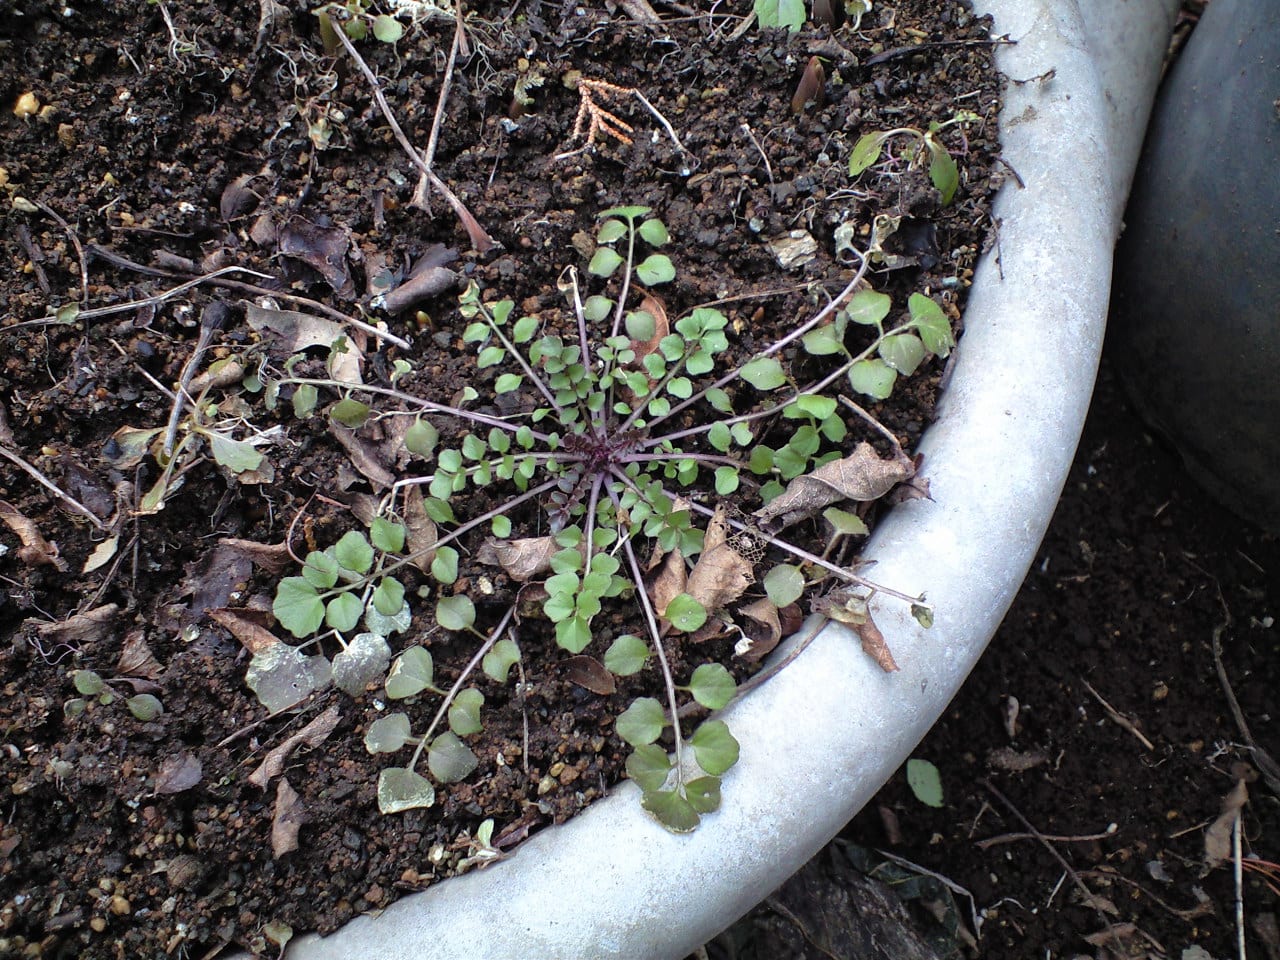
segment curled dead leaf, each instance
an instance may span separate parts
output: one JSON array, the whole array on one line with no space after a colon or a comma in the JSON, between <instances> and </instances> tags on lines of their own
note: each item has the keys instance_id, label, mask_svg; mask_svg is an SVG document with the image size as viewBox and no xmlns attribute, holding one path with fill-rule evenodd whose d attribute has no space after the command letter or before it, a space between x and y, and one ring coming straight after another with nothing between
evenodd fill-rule
<instances>
[{"instance_id":1,"label":"curled dead leaf","mask_svg":"<svg viewBox=\"0 0 1280 960\"><path fill-rule=\"evenodd\" d=\"M83 613L74 615L64 621L40 624L37 629L42 641L49 643L65 643L74 646L91 643L105 639L112 635L115 629L120 607L112 602Z\"/></svg>"},{"instance_id":2,"label":"curled dead leaf","mask_svg":"<svg viewBox=\"0 0 1280 960\"><path fill-rule=\"evenodd\" d=\"M297 311L282 310L246 303L246 320L251 328L275 341L279 355L283 358L313 347L330 348L340 338L348 333L342 325L330 320ZM349 383L362 383L360 368L364 356L348 338L346 352L335 355L330 365L330 371L334 379Z\"/></svg>"},{"instance_id":3,"label":"curled dead leaf","mask_svg":"<svg viewBox=\"0 0 1280 960\"><path fill-rule=\"evenodd\" d=\"M617 688L613 674L594 658L586 655L577 655L567 659L562 663L565 679L594 693L604 696L613 694Z\"/></svg>"},{"instance_id":4,"label":"curled dead leaf","mask_svg":"<svg viewBox=\"0 0 1280 960\"><path fill-rule=\"evenodd\" d=\"M707 525L703 548L693 569L688 575L684 591L700 602L709 613L715 613L738 599L755 580L752 564L734 548L728 538L728 525L725 505L719 504ZM660 605L657 609L666 609Z\"/></svg>"},{"instance_id":5,"label":"curled dead leaf","mask_svg":"<svg viewBox=\"0 0 1280 960\"><path fill-rule=\"evenodd\" d=\"M160 795L181 793L197 785L202 780L202 762L190 751L182 751L165 758L161 763L155 779L154 792Z\"/></svg>"},{"instance_id":6,"label":"curled dead leaf","mask_svg":"<svg viewBox=\"0 0 1280 960\"><path fill-rule=\"evenodd\" d=\"M347 264L347 256L351 243L351 232L343 226L323 226L295 216L278 229L277 236L278 250L283 256L301 261L316 270L339 298L346 300L355 299L355 288Z\"/></svg>"},{"instance_id":7,"label":"curled dead leaf","mask_svg":"<svg viewBox=\"0 0 1280 960\"><path fill-rule=\"evenodd\" d=\"M271 840L273 858L279 858L297 849L299 832L306 819L305 808L300 797L285 778L278 782L273 815Z\"/></svg>"},{"instance_id":8,"label":"curled dead leaf","mask_svg":"<svg viewBox=\"0 0 1280 960\"><path fill-rule=\"evenodd\" d=\"M649 595L655 611L664 611L674 597L685 592L687 580L687 572L684 558L677 549L664 556L660 566L649 587Z\"/></svg>"},{"instance_id":9,"label":"curled dead leaf","mask_svg":"<svg viewBox=\"0 0 1280 960\"><path fill-rule=\"evenodd\" d=\"M251 654L256 654L280 641L267 626L269 614L265 611L247 608L215 608L207 611L210 618L228 630L245 648Z\"/></svg>"},{"instance_id":10,"label":"curled dead leaf","mask_svg":"<svg viewBox=\"0 0 1280 960\"><path fill-rule=\"evenodd\" d=\"M340 718L339 708L335 705L328 708L297 733L291 736L269 752L262 762L248 777L248 781L258 787L265 790L272 779L280 775L290 754L299 746L303 744L313 747L317 747L326 740L335 728Z\"/></svg>"},{"instance_id":11,"label":"curled dead leaf","mask_svg":"<svg viewBox=\"0 0 1280 960\"><path fill-rule=\"evenodd\" d=\"M859 635L863 651L873 658L884 672L894 672L899 669L883 635L869 615L864 623L854 625L854 630Z\"/></svg>"},{"instance_id":12,"label":"curled dead leaf","mask_svg":"<svg viewBox=\"0 0 1280 960\"><path fill-rule=\"evenodd\" d=\"M382 462L382 452L378 445L365 439L354 430L331 421L329 425L330 431L347 452L353 465L373 486L375 490L383 490L392 486L397 478L388 465Z\"/></svg>"},{"instance_id":13,"label":"curled dead leaf","mask_svg":"<svg viewBox=\"0 0 1280 960\"><path fill-rule=\"evenodd\" d=\"M905 456L887 459L880 457L869 443L861 442L849 456L825 464L810 473L793 479L782 494L756 512L754 516L773 530L781 529L814 515L828 505L842 500L869 501L878 499L895 486L914 475L914 463Z\"/></svg>"},{"instance_id":14,"label":"curled dead leaf","mask_svg":"<svg viewBox=\"0 0 1280 960\"><path fill-rule=\"evenodd\" d=\"M560 549L551 535L513 540L501 540L487 539L477 551L477 558L481 563L500 566L511 579L520 583L525 583L551 571L551 557Z\"/></svg>"},{"instance_id":15,"label":"curled dead leaf","mask_svg":"<svg viewBox=\"0 0 1280 960\"><path fill-rule=\"evenodd\" d=\"M738 613L749 620L749 623L739 623L744 638L735 645L734 653L749 662L757 662L774 649L782 637L782 628L778 608L767 598L762 598L737 609Z\"/></svg>"},{"instance_id":16,"label":"curled dead leaf","mask_svg":"<svg viewBox=\"0 0 1280 960\"><path fill-rule=\"evenodd\" d=\"M146 641L143 629L139 627L129 631L125 638L115 670L119 676L138 677L150 680L157 680L163 672L163 667L155 656Z\"/></svg>"},{"instance_id":17,"label":"curled dead leaf","mask_svg":"<svg viewBox=\"0 0 1280 960\"><path fill-rule=\"evenodd\" d=\"M425 573L430 573L430 565L435 555L434 546L438 539L438 531L435 522L426 514L424 497L419 486L415 484L407 488L401 516L406 529L406 551L414 566Z\"/></svg>"},{"instance_id":18,"label":"curled dead leaf","mask_svg":"<svg viewBox=\"0 0 1280 960\"><path fill-rule=\"evenodd\" d=\"M16 552L17 557L25 563L31 565L50 565L61 571L67 571L67 563L60 558L58 547L45 539L34 522L29 519L10 503L0 500L0 520L6 524L21 541L23 545Z\"/></svg>"},{"instance_id":19,"label":"curled dead leaf","mask_svg":"<svg viewBox=\"0 0 1280 960\"><path fill-rule=\"evenodd\" d=\"M1204 840L1206 869L1210 870L1229 861L1232 856L1232 835L1235 823L1248 799L1247 785L1243 779L1239 779L1223 800L1219 815L1206 830Z\"/></svg>"}]
</instances>

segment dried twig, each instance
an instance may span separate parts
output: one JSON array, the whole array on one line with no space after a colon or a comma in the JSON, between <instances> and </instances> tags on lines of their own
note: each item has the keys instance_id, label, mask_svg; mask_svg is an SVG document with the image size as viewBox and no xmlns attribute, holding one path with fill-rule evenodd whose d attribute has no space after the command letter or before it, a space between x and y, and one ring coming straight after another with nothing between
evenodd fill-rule
<instances>
[{"instance_id":1,"label":"dried twig","mask_svg":"<svg viewBox=\"0 0 1280 960\"><path fill-rule=\"evenodd\" d=\"M1042 834L1038 835L1025 832L1016 832L999 835L984 839L975 843L978 848L984 850L993 846L1030 839L1057 842L1082 842L1093 841L1110 838L1118 832L1117 824L1113 823L1108 826L1106 830L1098 833L1079 835L1056 835Z\"/></svg>"},{"instance_id":2,"label":"dried twig","mask_svg":"<svg viewBox=\"0 0 1280 960\"><path fill-rule=\"evenodd\" d=\"M412 162L451 206L477 251L483 253L494 247L494 242L463 203L433 170L428 160L414 148L396 119L382 92L379 81L343 29L336 27L334 32L356 64L368 83L377 106L387 121L399 145ZM459 42L455 32L455 51Z\"/></svg>"},{"instance_id":3,"label":"dried twig","mask_svg":"<svg viewBox=\"0 0 1280 960\"><path fill-rule=\"evenodd\" d=\"M0 455L9 460L20 468L57 497L73 511L88 519L98 530L105 531L109 529L107 525L83 504L61 489L51 480L36 468L16 453L0 445Z\"/></svg>"},{"instance_id":4,"label":"dried twig","mask_svg":"<svg viewBox=\"0 0 1280 960\"><path fill-rule=\"evenodd\" d=\"M1137 729L1136 725L1121 714L1106 700L1098 692L1090 683L1082 678L1082 682L1085 687L1099 702L1112 720L1119 726L1129 732L1136 738L1149 750L1154 752L1155 748L1151 741Z\"/></svg>"}]
</instances>

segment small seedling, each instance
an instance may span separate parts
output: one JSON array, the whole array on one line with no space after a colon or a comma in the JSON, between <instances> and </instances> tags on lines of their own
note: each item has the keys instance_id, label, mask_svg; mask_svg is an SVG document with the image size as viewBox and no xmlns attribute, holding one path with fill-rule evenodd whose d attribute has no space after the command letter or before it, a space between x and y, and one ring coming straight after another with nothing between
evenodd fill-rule
<instances>
[{"instance_id":1,"label":"small seedling","mask_svg":"<svg viewBox=\"0 0 1280 960\"><path fill-rule=\"evenodd\" d=\"M866 532L859 518L835 505L875 499L915 471L903 453L884 460L866 442L842 457L848 427L842 402L868 421L871 417L839 393L844 386L882 398L929 355L945 356L953 342L944 314L927 296L909 301L906 319L886 329L892 306L887 295L857 291L864 268L837 300L785 336L736 364L726 364L728 316L713 307L698 307L672 321L652 290L675 279L676 267L659 249L669 240L667 228L646 206L621 206L602 212L587 280L604 288L588 296L575 270L566 271L563 287L571 313L556 327L545 317L517 316L512 300L487 301L474 283L460 298L461 334L493 396L512 395L519 417L497 417L465 406L481 394L472 388L451 405L421 400L401 390L287 376L269 389L291 389L295 412L310 414L319 407L322 389L339 392L327 415L348 430L383 416L414 416L405 446L430 465L430 474L398 480L380 512L399 510L403 520L377 519L368 536L356 531L306 558L301 575L283 579L277 589L275 615L297 638L343 637L360 623L387 649L379 625L393 610L406 626L411 617L400 574L411 566L435 582L437 628L452 634L473 634L482 644L448 692L434 688L430 653L420 646L404 651L384 677L387 699L441 695L433 721L418 735L407 712L390 713L369 726L365 745L379 754L415 746L409 764L385 769L379 779L379 808L389 813L434 803L435 785L415 767L424 752L433 781L444 784L470 774L477 760L461 739L480 729L481 691L462 687L476 667L503 683L520 656L511 633L514 604L490 632L477 629L479 613L467 594L448 595L459 576L461 538L474 531L491 535L481 548L470 541L465 555L500 566L511 582L541 586L540 606L559 648L574 656L609 638L603 668L628 677L655 660L666 690L665 702L639 697L616 718L615 732L634 749L626 765L647 809L670 830L688 831L719 805L722 778L738 759L738 744L723 720L703 720L686 740L683 707L719 711L735 696L736 684L725 666L708 662L677 679L664 645L670 635L707 636L736 630L735 607L756 581L756 566L770 546L788 557L765 569L757 601L778 609L797 602L812 584L832 575L869 596L882 588L777 536L785 528L822 513L844 535ZM597 622L606 604L629 597L637 602L648 636L603 636ZM811 383L798 382L785 358L796 345L810 358L832 358L835 367ZM764 503L744 521L705 504L742 491ZM455 515L467 491L483 491L492 508L464 520ZM540 527L516 537L515 523L527 503L541 505ZM410 502L428 534L411 544L404 533ZM296 691L300 652L274 666ZM641 543L662 569L653 580L640 561ZM694 426L674 427L695 404ZM375 410L374 400L394 399L397 409ZM928 611L923 599L885 591ZM444 444L439 417L455 421ZM307 681L324 683L324 661Z\"/></svg>"},{"instance_id":2,"label":"small seedling","mask_svg":"<svg viewBox=\"0 0 1280 960\"><path fill-rule=\"evenodd\" d=\"M99 674L93 671L81 669L72 671L71 678L76 691L81 696L65 701L63 707L65 716L72 719L85 713L92 701L102 706L109 706L119 700L119 696ZM140 721L147 722L153 720L163 712L163 706L160 700L152 694L144 693L125 698L124 703L131 714Z\"/></svg>"},{"instance_id":3,"label":"small seedling","mask_svg":"<svg viewBox=\"0 0 1280 960\"><path fill-rule=\"evenodd\" d=\"M941 132L949 126L980 120L979 116L969 111L961 111L945 123L931 122L927 131L906 127L864 134L856 143L849 157L848 168L851 177L856 177L879 162L884 146L895 138L906 138L910 144L901 155L909 167L917 166L927 157L930 180L939 192L943 205L950 204L959 186L959 172L955 162L940 136Z\"/></svg>"},{"instance_id":4,"label":"small seedling","mask_svg":"<svg viewBox=\"0 0 1280 960\"><path fill-rule=\"evenodd\" d=\"M931 807L940 808L944 806L943 791L940 774L937 767L929 761L913 758L906 763L906 773L908 785L915 796L921 803Z\"/></svg>"}]
</instances>

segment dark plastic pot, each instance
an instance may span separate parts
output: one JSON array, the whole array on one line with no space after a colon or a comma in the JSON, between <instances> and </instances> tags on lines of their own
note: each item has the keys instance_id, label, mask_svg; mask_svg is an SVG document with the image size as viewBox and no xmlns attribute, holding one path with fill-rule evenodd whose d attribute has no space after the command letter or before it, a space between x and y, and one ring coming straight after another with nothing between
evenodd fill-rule
<instances>
[{"instance_id":1,"label":"dark plastic pot","mask_svg":"<svg viewBox=\"0 0 1280 960\"><path fill-rule=\"evenodd\" d=\"M1208 7L1160 94L1126 216L1127 226L1118 251L1111 335L1117 364L1139 411L1178 448L1190 472L1222 503L1264 528L1280 532L1280 211L1280 0L1214 0Z\"/></svg>"}]
</instances>

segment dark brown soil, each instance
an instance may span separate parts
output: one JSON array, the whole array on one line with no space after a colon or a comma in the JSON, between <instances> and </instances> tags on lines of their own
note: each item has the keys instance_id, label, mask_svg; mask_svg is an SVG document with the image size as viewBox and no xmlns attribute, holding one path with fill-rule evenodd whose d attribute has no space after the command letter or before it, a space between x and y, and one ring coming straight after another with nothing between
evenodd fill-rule
<instances>
[{"instance_id":1,"label":"dark brown soil","mask_svg":"<svg viewBox=\"0 0 1280 960\"><path fill-rule=\"evenodd\" d=\"M373 427L345 445L326 417L293 418L287 388L273 409L253 379L279 377L284 362L246 321L246 304L271 295L277 306L315 315L367 316L413 344L406 350L351 329L350 349L365 355L364 382L386 387L400 360L412 368L396 384L416 397L451 403L465 387L492 389L492 373L477 368L452 287L391 318L369 306L372 296L441 244L448 268L554 326L566 316L557 282L568 265L583 268L601 209L644 203L667 223L678 278L660 291L672 318L713 300L730 316L731 359L743 360L835 296L854 272L835 252L842 223L864 247L876 216L902 217L872 282L901 306L910 292L929 292L955 320L986 228L998 93L982 25L952 2L878 3L859 31L735 31L746 8L641 26L617 10L546 4L478 4L468 24L473 55L459 59L433 165L499 246L480 253L438 196L431 216L411 205L415 176L349 57L326 57L308 4L29 3L0 27L0 92L6 222L0 296L0 445L11 454L0 468L0 690L0 784L6 797L0 833L0 955L100 958L212 955L231 943L273 953L282 928L327 930L456 871L481 820L493 818L504 847L592 802L620 778L625 752L612 720L635 695L660 693L659 677L624 681L607 697L574 682L544 620L520 623L527 689L484 682L486 730L468 740L482 767L427 808L382 818L374 800L379 763L362 746L379 691L353 699L329 690L271 717L244 684L254 626L284 636L269 614L276 581L291 568L286 549L321 549L365 521L384 472L411 469ZM162 511L141 510L160 473L155 458L123 455L120 428L164 428L175 386L217 304L228 308L197 375L219 360L246 371L210 389L220 417L284 436L268 453L272 476L237 479L200 452L185 458ZM452 19L417 22L398 44L360 43L410 141L426 146L453 35ZM964 109L982 118L943 136L962 169L956 201L944 207L924 171L901 164L851 181L846 158L860 133L947 121ZM642 92L678 132L681 148L632 97L607 105L635 129L627 144L601 134L591 150L568 157L581 95L573 71ZM942 365L931 360L886 403L869 408L910 448L930 419ZM458 677L475 641L438 630L427 608L393 645L429 644L442 682ZM494 626L514 586L475 560L470 542L454 590L474 596L483 628ZM323 743L295 751L266 791L246 779L270 751L333 708L338 721ZM740 678L750 671L726 637L693 649L672 638L668 652L681 679L699 661L724 658ZM826 64L822 93L795 115L790 103L810 55ZM97 671L121 698L107 704L77 695L72 670ZM634 607L618 602L597 617L601 639L638 627ZM816 249L783 270L770 243L793 233ZM142 722L121 701L137 693L157 696L165 712ZM301 846L276 854L272 827L300 818ZM322 371L326 358L315 350L293 373ZM879 438L850 413L850 440ZM745 514L760 502L749 485L733 504ZM93 515L69 511L37 474ZM529 510L512 518L524 529L542 516ZM302 813L287 816L286 780ZM533 101L514 109L517 82ZM257 271L209 277L229 265ZM81 313L47 319L69 303Z\"/></svg>"},{"instance_id":2,"label":"dark brown soil","mask_svg":"<svg viewBox=\"0 0 1280 960\"><path fill-rule=\"evenodd\" d=\"M1280 681L1280 641L1275 618L1280 589L1280 543L1218 507L1192 482L1172 454L1148 434L1126 403L1107 360L1070 478L1040 553L1004 624L950 708L913 754L938 766L944 789L945 807L933 810L915 799L901 771L803 875L773 898L711 945L711 957L878 958L887 955L857 950L860 922L839 904L857 889L849 862L872 866L910 901L916 927L934 942L939 954L1006 960L1051 957L1226 959L1236 954L1235 888L1230 863L1205 870L1206 834L1239 779L1247 786L1240 841L1245 858L1280 862L1280 784L1260 777L1214 663L1214 636L1220 634L1222 666L1255 744L1274 758L1280 753L1280 719L1275 708ZM1275 868L1269 877L1245 869L1243 913L1248 956L1277 957ZM925 903L946 904L947 890L917 870L885 865L875 849L888 851L967 889L946 918L973 933L975 912L982 924L976 952L930 917ZM1030 834L1029 825L1049 838L1056 855ZM1104 699L1133 729L1114 719L1098 698ZM1067 866L1095 899L1088 904Z\"/></svg>"}]
</instances>

